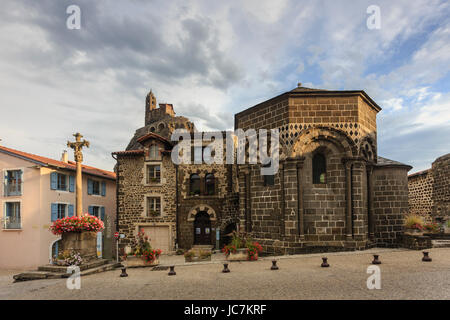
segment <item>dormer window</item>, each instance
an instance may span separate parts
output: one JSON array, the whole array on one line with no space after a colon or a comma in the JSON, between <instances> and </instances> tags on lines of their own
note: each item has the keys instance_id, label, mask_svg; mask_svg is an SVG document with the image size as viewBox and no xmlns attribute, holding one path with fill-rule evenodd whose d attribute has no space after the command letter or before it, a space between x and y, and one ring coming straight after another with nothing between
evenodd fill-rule
<instances>
[{"instance_id":1,"label":"dormer window","mask_svg":"<svg viewBox=\"0 0 450 320\"><path fill-rule=\"evenodd\" d=\"M151 145L149 151L149 155L150 159L155 159L159 158L159 149L157 145Z\"/></svg>"}]
</instances>

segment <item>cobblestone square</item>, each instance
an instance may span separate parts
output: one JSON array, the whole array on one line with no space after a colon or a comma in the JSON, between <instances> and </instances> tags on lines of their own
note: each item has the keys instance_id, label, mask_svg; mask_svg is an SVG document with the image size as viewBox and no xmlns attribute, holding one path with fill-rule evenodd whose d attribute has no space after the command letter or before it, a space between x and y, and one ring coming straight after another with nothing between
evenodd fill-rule
<instances>
[{"instance_id":1,"label":"cobblestone square","mask_svg":"<svg viewBox=\"0 0 450 320\"><path fill-rule=\"evenodd\" d=\"M229 262L230 273L222 273L223 266L220 256L215 257L210 263L184 266L179 257L162 257L161 262L175 264L176 276L168 276L168 270L152 271L148 268L127 268L128 277L120 278L120 269L87 276L81 278L81 290L69 290L66 286L66 279L33 281L12 283L12 271L0 271L0 299L60 299L67 300L90 299L159 299L168 300L189 299L210 300L223 299L228 300L265 299L270 300L315 299L367 299L371 300L394 299L450 299L450 248L430 249L431 262L422 262L422 251L377 248L361 252L327 253L330 268L320 268L322 254L301 255L277 257L279 270L270 271L272 257L266 257L254 262ZM369 276L367 269L373 259L373 254L380 254L381 289L368 290L366 282Z\"/></svg>"}]
</instances>

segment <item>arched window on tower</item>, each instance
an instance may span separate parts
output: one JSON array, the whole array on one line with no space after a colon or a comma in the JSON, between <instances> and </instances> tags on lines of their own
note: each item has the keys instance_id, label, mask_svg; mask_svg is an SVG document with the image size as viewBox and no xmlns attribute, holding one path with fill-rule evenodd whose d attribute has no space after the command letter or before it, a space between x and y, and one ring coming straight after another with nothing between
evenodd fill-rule
<instances>
[{"instance_id":1,"label":"arched window on tower","mask_svg":"<svg viewBox=\"0 0 450 320\"><path fill-rule=\"evenodd\" d=\"M190 194L191 196L196 195L200 195L200 176L197 174L192 174L190 177Z\"/></svg>"},{"instance_id":2,"label":"arched window on tower","mask_svg":"<svg viewBox=\"0 0 450 320\"><path fill-rule=\"evenodd\" d=\"M210 173L205 176L205 187L206 195L214 195L215 193L215 179L214 174Z\"/></svg>"},{"instance_id":3,"label":"arched window on tower","mask_svg":"<svg viewBox=\"0 0 450 320\"><path fill-rule=\"evenodd\" d=\"M312 163L313 171L313 184L325 184L326 182L326 160L325 156L321 153L316 153L313 157Z\"/></svg>"}]
</instances>

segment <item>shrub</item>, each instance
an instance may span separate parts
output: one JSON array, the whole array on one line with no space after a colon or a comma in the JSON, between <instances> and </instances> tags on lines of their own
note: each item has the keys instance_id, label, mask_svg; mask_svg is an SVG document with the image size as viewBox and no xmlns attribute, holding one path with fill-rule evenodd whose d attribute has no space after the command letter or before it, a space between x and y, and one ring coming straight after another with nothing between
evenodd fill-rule
<instances>
[{"instance_id":1,"label":"shrub","mask_svg":"<svg viewBox=\"0 0 450 320\"><path fill-rule=\"evenodd\" d=\"M436 223L429 223L424 225L424 230L431 233L436 233L440 232L440 225Z\"/></svg>"},{"instance_id":2,"label":"shrub","mask_svg":"<svg viewBox=\"0 0 450 320\"><path fill-rule=\"evenodd\" d=\"M132 255L136 256L141 257L148 262L152 262L160 256L162 252L160 249L153 249L150 243L150 239L145 233L142 228L138 233L136 237L132 240L131 245L132 248L130 253L127 255Z\"/></svg>"},{"instance_id":3,"label":"shrub","mask_svg":"<svg viewBox=\"0 0 450 320\"><path fill-rule=\"evenodd\" d=\"M409 215L405 216L405 220L404 224L406 228L411 229L417 229L421 230L423 229L424 221L422 217L418 215L411 214L407 214Z\"/></svg>"}]
</instances>

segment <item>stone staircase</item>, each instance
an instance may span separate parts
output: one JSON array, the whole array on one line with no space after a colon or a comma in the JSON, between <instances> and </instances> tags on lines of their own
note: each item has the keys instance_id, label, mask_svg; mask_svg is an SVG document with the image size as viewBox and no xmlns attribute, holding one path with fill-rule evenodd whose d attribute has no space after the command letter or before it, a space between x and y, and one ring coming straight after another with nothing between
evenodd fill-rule
<instances>
[{"instance_id":1,"label":"stone staircase","mask_svg":"<svg viewBox=\"0 0 450 320\"><path fill-rule=\"evenodd\" d=\"M37 271L30 271L18 274L13 276L14 282L36 280L45 279L49 279L68 278L71 274L66 272L68 267L52 265L48 265L40 266ZM112 270L121 266L121 264L119 263L104 259L96 259L80 266L80 276L82 276Z\"/></svg>"}]
</instances>

